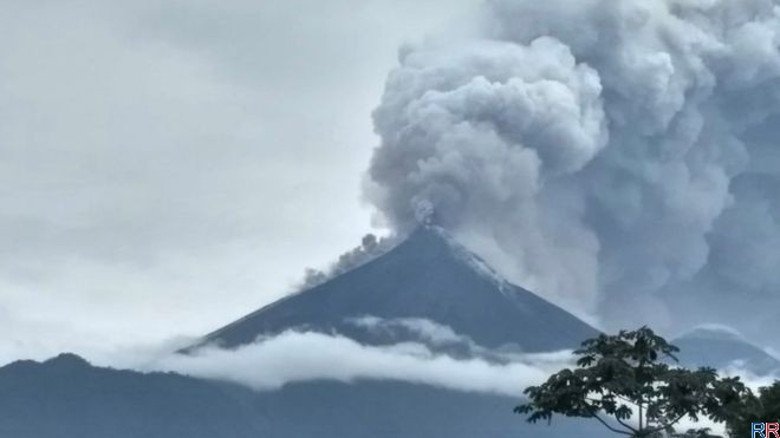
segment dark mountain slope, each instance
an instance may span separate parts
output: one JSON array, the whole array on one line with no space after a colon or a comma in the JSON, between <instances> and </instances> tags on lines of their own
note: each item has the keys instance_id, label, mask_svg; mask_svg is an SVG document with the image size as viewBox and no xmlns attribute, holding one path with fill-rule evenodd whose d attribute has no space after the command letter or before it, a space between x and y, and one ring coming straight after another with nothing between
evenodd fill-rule
<instances>
[{"instance_id":1,"label":"dark mountain slope","mask_svg":"<svg viewBox=\"0 0 780 438\"><path fill-rule=\"evenodd\" d=\"M450 327L456 332L469 337L484 347L494 348L513 343L527 351L549 351L578 346L581 341L596 334L596 330L562 309L526 290L502 280L480 259L452 241L444 232L436 228L420 228L394 249L370 262L318 286L275 302L207 336L203 342L216 342L229 348L251 342L259 335L276 333L292 328L342 332L363 341L371 340L348 323L349 319L368 315L385 319L404 318L424 318Z\"/></svg>"},{"instance_id":2,"label":"dark mountain slope","mask_svg":"<svg viewBox=\"0 0 780 438\"><path fill-rule=\"evenodd\" d=\"M519 401L512 398L452 391L412 384L374 381L349 384L334 382L311 382L289 385L277 391L255 392L239 387L167 373L142 373L93 367L75 355L64 355L43 363L21 361L0 368L0 437L19 438L364 438L427 438L436 437L459 438L528 438L544 436L575 436L584 438L600 436L598 426L582 421L555 420L552 427L526 424L521 417L512 413L512 407Z\"/></svg>"},{"instance_id":3,"label":"dark mountain slope","mask_svg":"<svg viewBox=\"0 0 780 438\"><path fill-rule=\"evenodd\" d=\"M262 417L253 414L253 393L249 390L211 382L201 381L169 373L142 374L135 372L92 367L85 360L73 355L62 355L42 363L27 361L15 362L0 369L0 436L20 438L46 437L69 438L110 438L143 437L153 438L188 437L194 438L258 436L257 432L267 428Z\"/></svg>"}]
</instances>

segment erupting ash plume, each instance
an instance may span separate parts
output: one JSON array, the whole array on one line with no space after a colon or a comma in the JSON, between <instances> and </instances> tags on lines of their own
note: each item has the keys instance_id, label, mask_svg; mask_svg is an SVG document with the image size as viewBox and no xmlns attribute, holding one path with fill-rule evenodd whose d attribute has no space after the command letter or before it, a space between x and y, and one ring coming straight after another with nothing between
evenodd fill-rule
<instances>
[{"instance_id":1,"label":"erupting ash plume","mask_svg":"<svg viewBox=\"0 0 780 438\"><path fill-rule=\"evenodd\" d=\"M575 310L599 314L606 328L644 321L667 327L714 320L735 324L748 333L780 325L768 311L747 322L729 318L760 298L770 307L780 307L776 291L780 283L780 145L780 5L771 0L651 0L639 2L612 0L493 0L485 3L474 34L449 42L438 38L400 50L399 65L388 77L382 102L374 113L375 128L382 140L371 161L365 192L387 225L401 234L423 220L434 221L474 247L512 279Z\"/></svg>"}]
</instances>

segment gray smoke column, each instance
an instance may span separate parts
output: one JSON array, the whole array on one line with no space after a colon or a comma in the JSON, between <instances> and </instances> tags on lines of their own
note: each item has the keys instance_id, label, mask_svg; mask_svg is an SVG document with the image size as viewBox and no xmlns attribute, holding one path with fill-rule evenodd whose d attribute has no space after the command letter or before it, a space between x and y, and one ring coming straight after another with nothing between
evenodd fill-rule
<instances>
[{"instance_id":1,"label":"gray smoke column","mask_svg":"<svg viewBox=\"0 0 780 438\"><path fill-rule=\"evenodd\" d=\"M649 322L668 327L724 318L738 311L734 306L752 298L778 301L776 289L780 284L780 146L780 35L780 7L769 0L647 0L642 2L613 0L495 0L485 3L482 16L474 17L479 32L448 42L436 39L401 49L398 67L389 74L383 99L374 114L375 128L382 140L371 161L365 192L388 226L402 233L424 220L435 222L469 242L513 279L581 313L597 313L606 327ZM694 304L712 309L683 317L679 307ZM758 330L759 319L741 325L744 331Z\"/></svg>"}]
</instances>

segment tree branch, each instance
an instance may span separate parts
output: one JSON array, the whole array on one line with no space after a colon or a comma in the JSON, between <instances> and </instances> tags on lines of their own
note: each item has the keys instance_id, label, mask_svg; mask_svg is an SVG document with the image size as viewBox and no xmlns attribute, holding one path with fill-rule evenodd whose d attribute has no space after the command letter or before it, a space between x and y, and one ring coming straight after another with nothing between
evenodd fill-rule
<instances>
[{"instance_id":1,"label":"tree branch","mask_svg":"<svg viewBox=\"0 0 780 438\"><path fill-rule=\"evenodd\" d=\"M677 417L677 418L670 422L664 423L663 422L661 426L655 428L649 429L648 430L649 433L653 433L661 431L671 427L682 419L686 414L681 414L681 415Z\"/></svg>"},{"instance_id":2,"label":"tree branch","mask_svg":"<svg viewBox=\"0 0 780 438\"><path fill-rule=\"evenodd\" d=\"M615 416L616 421L624 427L628 429L634 433L634 434L638 433L641 429L641 426L639 430L632 427L620 419L616 417Z\"/></svg>"},{"instance_id":3,"label":"tree branch","mask_svg":"<svg viewBox=\"0 0 780 438\"><path fill-rule=\"evenodd\" d=\"M619 418L615 417L616 421L624 427L629 430L635 434L639 432L642 429L637 429L620 420ZM626 398L610 392L612 394L618 398L632 404L637 405L636 403L631 401ZM599 402L602 400L592 398L592 397L585 398L591 401ZM590 409L591 414L595 416L596 415L594 410Z\"/></svg>"},{"instance_id":4,"label":"tree branch","mask_svg":"<svg viewBox=\"0 0 780 438\"><path fill-rule=\"evenodd\" d=\"M611 431L616 433L625 435L629 436L633 436L635 434L634 433L622 430L617 429L611 426L604 420L600 417L599 417L597 413L592 410L591 411L591 416L596 419L603 425Z\"/></svg>"}]
</instances>

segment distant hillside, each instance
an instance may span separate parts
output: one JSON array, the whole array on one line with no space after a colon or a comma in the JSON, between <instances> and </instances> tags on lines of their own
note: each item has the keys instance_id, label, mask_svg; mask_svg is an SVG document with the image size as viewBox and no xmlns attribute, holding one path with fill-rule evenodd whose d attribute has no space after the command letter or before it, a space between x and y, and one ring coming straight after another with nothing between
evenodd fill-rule
<instances>
[{"instance_id":1,"label":"distant hillside","mask_svg":"<svg viewBox=\"0 0 780 438\"><path fill-rule=\"evenodd\" d=\"M0 368L0 436L11 438L330 438L429 438L436 437L459 438L493 437L519 438L573 436L584 438L602 436L599 429L588 422L555 421L554 426L529 425L511 411L518 400L512 398L457 392L395 382L364 382L353 384L318 382L294 384L274 392L253 392L243 388L166 373L147 374L93 367L75 355L62 355L46 362L20 361Z\"/></svg>"},{"instance_id":2,"label":"distant hillside","mask_svg":"<svg viewBox=\"0 0 780 438\"><path fill-rule=\"evenodd\" d=\"M166 373L143 374L134 372L92 367L85 360L73 355L61 355L42 363L27 361L15 362L0 369L0 436L20 438L48 437L71 438L189 437L194 438L258 436L258 432L267 428L264 418L255 414L252 392L243 389Z\"/></svg>"},{"instance_id":3,"label":"distant hillside","mask_svg":"<svg viewBox=\"0 0 780 438\"><path fill-rule=\"evenodd\" d=\"M773 373L780 374L780 361L759 347L752 344L738 334L722 328L712 327L700 327L675 339L672 343L681 349L679 356L681 363L690 366L707 366L721 369L733 365L758 375L765 375Z\"/></svg>"}]
</instances>

